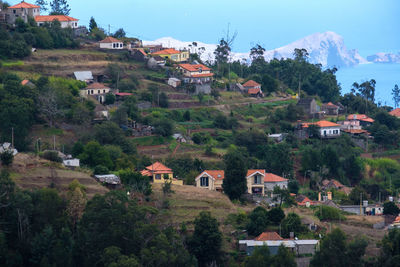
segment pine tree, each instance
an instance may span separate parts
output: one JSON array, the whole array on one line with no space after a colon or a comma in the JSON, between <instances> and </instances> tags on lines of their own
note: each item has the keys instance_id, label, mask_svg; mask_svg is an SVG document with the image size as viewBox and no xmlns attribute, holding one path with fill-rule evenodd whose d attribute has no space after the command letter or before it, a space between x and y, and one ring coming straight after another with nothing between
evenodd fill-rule
<instances>
[{"instance_id":1,"label":"pine tree","mask_svg":"<svg viewBox=\"0 0 400 267\"><path fill-rule=\"evenodd\" d=\"M36 5L40 6L41 11L47 11L48 9L47 5L48 3L44 0L36 0Z\"/></svg>"},{"instance_id":2,"label":"pine tree","mask_svg":"<svg viewBox=\"0 0 400 267\"><path fill-rule=\"evenodd\" d=\"M396 109L399 105L400 101L400 89L397 84L396 84L392 90L392 94L393 98L395 107Z\"/></svg>"},{"instance_id":3,"label":"pine tree","mask_svg":"<svg viewBox=\"0 0 400 267\"><path fill-rule=\"evenodd\" d=\"M237 151L231 151L224 156L225 167L225 178L222 186L224 191L230 199L239 199L247 190L246 174L247 170L245 165L245 161L242 155Z\"/></svg>"},{"instance_id":4,"label":"pine tree","mask_svg":"<svg viewBox=\"0 0 400 267\"><path fill-rule=\"evenodd\" d=\"M98 28L97 24L94 18L95 17L91 17L90 19L89 26L89 31L91 32L94 30L92 29Z\"/></svg>"},{"instance_id":5,"label":"pine tree","mask_svg":"<svg viewBox=\"0 0 400 267\"><path fill-rule=\"evenodd\" d=\"M71 10L68 3L67 4L67 0L54 0L50 3L51 9L51 15L69 15L69 14Z\"/></svg>"}]
</instances>

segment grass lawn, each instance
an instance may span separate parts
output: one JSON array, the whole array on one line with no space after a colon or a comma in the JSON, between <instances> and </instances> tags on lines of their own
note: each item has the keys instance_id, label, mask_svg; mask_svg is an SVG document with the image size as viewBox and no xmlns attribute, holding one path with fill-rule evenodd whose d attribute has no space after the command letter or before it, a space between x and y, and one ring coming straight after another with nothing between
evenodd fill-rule
<instances>
[{"instance_id":1,"label":"grass lawn","mask_svg":"<svg viewBox=\"0 0 400 267\"><path fill-rule=\"evenodd\" d=\"M22 61L0 61L3 67L7 67L22 66L24 65L24 62Z\"/></svg>"},{"instance_id":2,"label":"grass lawn","mask_svg":"<svg viewBox=\"0 0 400 267\"><path fill-rule=\"evenodd\" d=\"M141 146L149 146L160 145L171 142L174 139L171 137L153 136L147 136L145 137L140 137L132 138L133 142Z\"/></svg>"}]
</instances>

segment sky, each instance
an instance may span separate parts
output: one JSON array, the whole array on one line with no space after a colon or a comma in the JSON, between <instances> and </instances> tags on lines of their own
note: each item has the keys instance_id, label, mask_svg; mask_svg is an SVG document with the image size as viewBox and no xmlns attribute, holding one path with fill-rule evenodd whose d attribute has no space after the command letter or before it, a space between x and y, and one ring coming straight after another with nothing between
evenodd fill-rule
<instances>
[{"instance_id":1,"label":"sky","mask_svg":"<svg viewBox=\"0 0 400 267\"><path fill-rule=\"evenodd\" d=\"M80 24L87 26L92 15L98 24L107 30L110 24L111 33L122 27L126 31L128 36L137 37L144 40L154 40L158 38L170 36L183 41L199 41L207 43L217 43L221 37L226 36L228 25L231 33L238 32L233 48L234 52L246 52L258 42L268 50L283 46L308 35L318 32L333 31L344 37L347 48L359 50L360 54L364 57L377 52L400 52L400 0L240 0L151 0L67 0L71 8L71 16L80 19ZM20 1L10 0L11 5Z\"/></svg>"}]
</instances>

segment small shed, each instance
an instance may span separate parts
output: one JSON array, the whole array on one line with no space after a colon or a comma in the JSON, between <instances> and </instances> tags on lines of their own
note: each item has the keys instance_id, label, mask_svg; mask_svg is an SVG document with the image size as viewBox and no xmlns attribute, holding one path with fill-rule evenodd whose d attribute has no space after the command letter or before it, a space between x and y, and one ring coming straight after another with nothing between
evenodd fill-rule
<instances>
[{"instance_id":1,"label":"small shed","mask_svg":"<svg viewBox=\"0 0 400 267\"><path fill-rule=\"evenodd\" d=\"M80 160L76 158L71 158L63 160L63 165L66 167L74 168L76 167L80 167Z\"/></svg>"},{"instance_id":2,"label":"small shed","mask_svg":"<svg viewBox=\"0 0 400 267\"><path fill-rule=\"evenodd\" d=\"M181 85L181 80L180 80L176 78L169 78L168 81L168 85L172 86L172 87L176 88Z\"/></svg>"}]
</instances>

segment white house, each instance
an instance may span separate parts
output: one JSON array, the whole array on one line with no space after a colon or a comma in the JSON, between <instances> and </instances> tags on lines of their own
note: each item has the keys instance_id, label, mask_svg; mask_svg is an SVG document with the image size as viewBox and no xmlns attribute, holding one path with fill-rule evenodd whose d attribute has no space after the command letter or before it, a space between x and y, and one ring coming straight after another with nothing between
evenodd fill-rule
<instances>
[{"instance_id":1,"label":"white house","mask_svg":"<svg viewBox=\"0 0 400 267\"><path fill-rule=\"evenodd\" d=\"M113 37L109 36L110 37L107 37L103 40L99 42L100 48L105 49L123 49L123 42Z\"/></svg>"},{"instance_id":2,"label":"white house","mask_svg":"<svg viewBox=\"0 0 400 267\"><path fill-rule=\"evenodd\" d=\"M39 16L35 16L34 18L38 26L42 26L46 23L51 23L57 20L58 21L60 22L61 26L61 28L71 28L73 29L78 28L78 22L79 20L69 16L63 15L37 15Z\"/></svg>"},{"instance_id":3,"label":"white house","mask_svg":"<svg viewBox=\"0 0 400 267\"><path fill-rule=\"evenodd\" d=\"M302 126L303 128L307 128L311 125L314 125L318 127L319 129L320 136L323 138L335 138L340 136L341 132L341 125L328 121L327 121L324 120L313 123L303 123Z\"/></svg>"},{"instance_id":4,"label":"white house","mask_svg":"<svg viewBox=\"0 0 400 267\"><path fill-rule=\"evenodd\" d=\"M94 83L89 85L85 88L80 90L80 94L82 97L86 97L90 95L95 96L96 99L101 103L102 103L106 100L105 99L106 94L110 92L110 88L101 83Z\"/></svg>"},{"instance_id":5,"label":"white house","mask_svg":"<svg viewBox=\"0 0 400 267\"><path fill-rule=\"evenodd\" d=\"M281 177L272 173L266 173L264 177L264 190L265 194L267 194L271 196L273 191L276 186L280 187L282 189L287 189L288 187L288 179Z\"/></svg>"}]
</instances>

